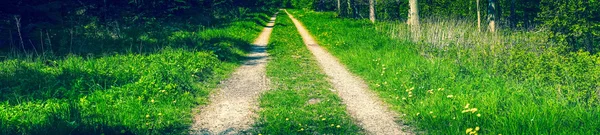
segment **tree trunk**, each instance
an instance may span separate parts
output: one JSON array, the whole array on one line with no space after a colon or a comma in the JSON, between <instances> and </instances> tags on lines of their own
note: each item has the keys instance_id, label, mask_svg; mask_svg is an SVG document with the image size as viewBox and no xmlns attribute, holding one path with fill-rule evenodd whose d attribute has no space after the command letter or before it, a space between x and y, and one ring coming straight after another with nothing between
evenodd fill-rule
<instances>
[{"instance_id":1,"label":"tree trunk","mask_svg":"<svg viewBox=\"0 0 600 135\"><path fill-rule=\"evenodd\" d=\"M497 5L496 0L489 0L488 9L488 18L489 25L488 27L490 32L495 32L497 24L496 25L497 17Z\"/></svg>"},{"instance_id":2,"label":"tree trunk","mask_svg":"<svg viewBox=\"0 0 600 135\"><path fill-rule=\"evenodd\" d=\"M337 0L337 7L338 15L341 14L341 0Z\"/></svg>"},{"instance_id":3,"label":"tree trunk","mask_svg":"<svg viewBox=\"0 0 600 135\"><path fill-rule=\"evenodd\" d=\"M369 10L370 12L369 17L373 24L374 22L375 24L375 18L376 20L375 15L375 0L369 0Z\"/></svg>"},{"instance_id":4,"label":"tree trunk","mask_svg":"<svg viewBox=\"0 0 600 135\"><path fill-rule=\"evenodd\" d=\"M411 32L413 41L418 42L420 38L420 28L418 4L418 0L409 0L409 6L410 8L408 16L409 16L408 20L408 24L410 25Z\"/></svg>"},{"instance_id":5,"label":"tree trunk","mask_svg":"<svg viewBox=\"0 0 600 135\"><path fill-rule=\"evenodd\" d=\"M515 0L511 0L510 11L510 24L511 28L515 28L516 26L516 14L515 5L516 1Z\"/></svg>"},{"instance_id":6,"label":"tree trunk","mask_svg":"<svg viewBox=\"0 0 600 135\"><path fill-rule=\"evenodd\" d=\"M351 0L352 2L353 18L358 18L359 12L358 14L358 9L356 0Z\"/></svg>"},{"instance_id":7,"label":"tree trunk","mask_svg":"<svg viewBox=\"0 0 600 135\"><path fill-rule=\"evenodd\" d=\"M409 5L410 9L408 15L408 19L407 24L414 26L419 26L419 15L418 4L418 0L409 0Z\"/></svg>"},{"instance_id":8,"label":"tree trunk","mask_svg":"<svg viewBox=\"0 0 600 135\"><path fill-rule=\"evenodd\" d=\"M347 9L346 7L347 11L347 16L351 15L352 13L352 11L351 0L347 0L346 3L347 1Z\"/></svg>"},{"instance_id":9,"label":"tree trunk","mask_svg":"<svg viewBox=\"0 0 600 135\"><path fill-rule=\"evenodd\" d=\"M477 27L479 32L481 32L481 20L480 5L480 0L478 0L476 1L477 7Z\"/></svg>"}]
</instances>

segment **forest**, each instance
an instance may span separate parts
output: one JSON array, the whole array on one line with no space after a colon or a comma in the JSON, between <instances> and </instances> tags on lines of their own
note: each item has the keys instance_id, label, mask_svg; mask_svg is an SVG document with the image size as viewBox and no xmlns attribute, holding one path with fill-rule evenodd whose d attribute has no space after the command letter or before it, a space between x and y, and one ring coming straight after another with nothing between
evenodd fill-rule
<instances>
[{"instance_id":1,"label":"forest","mask_svg":"<svg viewBox=\"0 0 600 135\"><path fill-rule=\"evenodd\" d=\"M600 13L600 1L596 0L5 0L0 2L0 134L274 134L600 134Z\"/></svg>"}]
</instances>

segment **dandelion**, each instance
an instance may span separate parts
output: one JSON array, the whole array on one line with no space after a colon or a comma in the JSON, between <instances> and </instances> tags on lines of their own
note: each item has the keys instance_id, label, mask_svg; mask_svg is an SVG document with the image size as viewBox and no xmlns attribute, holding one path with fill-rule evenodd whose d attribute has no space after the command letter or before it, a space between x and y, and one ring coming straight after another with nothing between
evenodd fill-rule
<instances>
[{"instance_id":1,"label":"dandelion","mask_svg":"<svg viewBox=\"0 0 600 135\"><path fill-rule=\"evenodd\" d=\"M416 116L419 116L420 114L421 113L417 113Z\"/></svg>"},{"instance_id":2,"label":"dandelion","mask_svg":"<svg viewBox=\"0 0 600 135\"><path fill-rule=\"evenodd\" d=\"M406 92L408 92L414 90L414 87L410 87L412 88L406 90Z\"/></svg>"},{"instance_id":3,"label":"dandelion","mask_svg":"<svg viewBox=\"0 0 600 135\"><path fill-rule=\"evenodd\" d=\"M336 128L341 128L341 126L339 125L337 125Z\"/></svg>"},{"instance_id":4,"label":"dandelion","mask_svg":"<svg viewBox=\"0 0 600 135\"><path fill-rule=\"evenodd\" d=\"M156 101L153 99L152 98L151 103L154 103Z\"/></svg>"},{"instance_id":5,"label":"dandelion","mask_svg":"<svg viewBox=\"0 0 600 135\"><path fill-rule=\"evenodd\" d=\"M467 128L466 130L466 134L470 134L473 130L473 128Z\"/></svg>"},{"instance_id":6,"label":"dandelion","mask_svg":"<svg viewBox=\"0 0 600 135\"><path fill-rule=\"evenodd\" d=\"M447 98L453 98L453 95L448 95Z\"/></svg>"},{"instance_id":7,"label":"dandelion","mask_svg":"<svg viewBox=\"0 0 600 135\"><path fill-rule=\"evenodd\" d=\"M478 126L476 127L474 128L476 129L471 128L467 128L466 133L467 134L471 135L475 135L479 134L477 133L480 129L480 127Z\"/></svg>"},{"instance_id":8,"label":"dandelion","mask_svg":"<svg viewBox=\"0 0 600 135\"><path fill-rule=\"evenodd\" d=\"M479 110L476 108L470 108L472 109L467 109L462 111L462 113L466 113L469 112L474 113Z\"/></svg>"},{"instance_id":9,"label":"dandelion","mask_svg":"<svg viewBox=\"0 0 600 135\"><path fill-rule=\"evenodd\" d=\"M404 98L403 96L402 100L406 100L405 96Z\"/></svg>"},{"instance_id":10,"label":"dandelion","mask_svg":"<svg viewBox=\"0 0 600 135\"><path fill-rule=\"evenodd\" d=\"M286 118L286 121L289 121L289 118Z\"/></svg>"},{"instance_id":11,"label":"dandelion","mask_svg":"<svg viewBox=\"0 0 600 135\"><path fill-rule=\"evenodd\" d=\"M146 118L149 118L151 116L148 114L147 113Z\"/></svg>"},{"instance_id":12,"label":"dandelion","mask_svg":"<svg viewBox=\"0 0 600 135\"><path fill-rule=\"evenodd\" d=\"M428 112L431 114L433 114L433 111Z\"/></svg>"},{"instance_id":13,"label":"dandelion","mask_svg":"<svg viewBox=\"0 0 600 135\"><path fill-rule=\"evenodd\" d=\"M333 124L329 125L332 127L335 125Z\"/></svg>"},{"instance_id":14,"label":"dandelion","mask_svg":"<svg viewBox=\"0 0 600 135\"><path fill-rule=\"evenodd\" d=\"M477 117L481 117L481 113L480 115L478 112Z\"/></svg>"},{"instance_id":15,"label":"dandelion","mask_svg":"<svg viewBox=\"0 0 600 135\"><path fill-rule=\"evenodd\" d=\"M324 121L327 119L325 118L320 119L323 121Z\"/></svg>"},{"instance_id":16,"label":"dandelion","mask_svg":"<svg viewBox=\"0 0 600 135\"><path fill-rule=\"evenodd\" d=\"M162 116L162 113L158 113L159 116Z\"/></svg>"}]
</instances>

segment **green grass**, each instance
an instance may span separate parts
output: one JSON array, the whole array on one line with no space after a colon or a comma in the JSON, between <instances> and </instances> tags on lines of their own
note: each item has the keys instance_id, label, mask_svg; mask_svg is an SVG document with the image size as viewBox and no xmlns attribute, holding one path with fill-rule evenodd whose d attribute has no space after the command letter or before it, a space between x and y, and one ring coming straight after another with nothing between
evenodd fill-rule
<instances>
[{"instance_id":1,"label":"green grass","mask_svg":"<svg viewBox=\"0 0 600 135\"><path fill-rule=\"evenodd\" d=\"M255 127L255 134L269 134L361 134L359 127L353 123L349 115L346 113L345 106L332 90L324 74L320 69L313 56L303 43L301 37L292 22L286 14L279 14L272 34L270 43L267 50L271 58L267 66L267 73L271 82L271 90L262 95L260 101L260 117Z\"/></svg>"},{"instance_id":2,"label":"green grass","mask_svg":"<svg viewBox=\"0 0 600 135\"><path fill-rule=\"evenodd\" d=\"M117 48L93 48L81 50L84 55L71 54L64 56L50 52L45 56L10 55L0 62L0 134L157 134L185 134L192 122L192 109L207 102L208 96L216 85L237 67L268 18L267 12L248 13L245 19L240 19L220 26L208 27L191 31L172 29L173 25L157 28L148 33L162 33L145 39L152 43L140 50L128 50L129 45L109 45ZM123 33L126 38L118 42L125 42L129 38L138 38L136 36ZM105 44L113 41L98 41L97 44ZM85 55L89 50L94 53Z\"/></svg>"},{"instance_id":3,"label":"green grass","mask_svg":"<svg viewBox=\"0 0 600 135\"><path fill-rule=\"evenodd\" d=\"M545 53L538 53L531 51L515 51L516 55L503 55L499 60L491 59L481 59L483 54L469 49L453 48L451 43L449 48L440 47L436 50L429 47L432 42L422 42L416 43L395 38L385 29L381 29L387 22L374 25L365 20L339 19L334 13L290 10L297 18L305 24L317 40L352 71L368 81L371 89L378 92L381 98L391 105L392 109L405 115L404 119L409 125L429 134L464 134L469 129L479 128L478 134L600 134L600 124L597 120L600 116L599 100L600 90L591 88L599 86L596 80L598 71L598 56L584 53L571 53L563 54L559 52ZM509 44L496 44L499 49ZM444 53L431 53L432 50ZM547 77L553 81L546 81Z\"/></svg>"}]
</instances>

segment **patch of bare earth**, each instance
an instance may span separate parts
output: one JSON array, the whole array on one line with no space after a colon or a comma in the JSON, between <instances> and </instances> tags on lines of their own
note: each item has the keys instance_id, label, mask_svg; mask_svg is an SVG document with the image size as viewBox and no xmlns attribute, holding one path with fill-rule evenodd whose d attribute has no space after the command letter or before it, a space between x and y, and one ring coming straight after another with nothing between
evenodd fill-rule
<instances>
[{"instance_id":1,"label":"patch of bare earth","mask_svg":"<svg viewBox=\"0 0 600 135\"><path fill-rule=\"evenodd\" d=\"M249 59L233 73L231 77L220 84L218 91L210 98L211 104L200 108L199 114L195 116L194 123L191 128L191 134L240 134L240 132L250 128L254 121L258 107L257 99L262 92L268 90L269 83L265 73L268 54L267 55L266 49L275 21L276 13L255 41L252 52L248 55Z\"/></svg>"},{"instance_id":2,"label":"patch of bare earth","mask_svg":"<svg viewBox=\"0 0 600 135\"><path fill-rule=\"evenodd\" d=\"M385 105L378 99L376 95L371 92L365 82L361 79L353 75L333 56L324 49L320 47L310 34L306 28L296 19L292 15L285 11L287 13L294 23L302 37L304 42L308 48L316 58L323 71L327 74L337 93L342 99L347 106L347 110L356 122L369 134L383 134L387 135L396 134L411 134L413 133L401 130L406 127L395 122L397 115L389 111Z\"/></svg>"}]
</instances>

